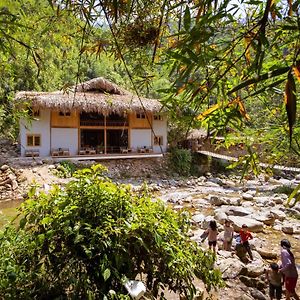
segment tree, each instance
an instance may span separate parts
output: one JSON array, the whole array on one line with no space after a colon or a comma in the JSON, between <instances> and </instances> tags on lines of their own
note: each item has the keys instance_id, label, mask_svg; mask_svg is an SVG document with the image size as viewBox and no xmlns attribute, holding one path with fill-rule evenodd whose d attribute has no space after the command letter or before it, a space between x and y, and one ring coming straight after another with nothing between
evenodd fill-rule
<instances>
[{"instance_id":1,"label":"tree","mask_svg":"<svg viewBox=\"0 0 300 300\"><path fill-rule=\"evenodd\" d=\"M221 1L184 1L180 0L164 1L117 0L113 1L85 2L81 4L75 1L63 1L63 5L78 16L89 21L92 26L98 25L109 26L113 37L111 51L126 64L128 58L134 55L141 66L133 71L134 75L127 70L133 85L136 85L133 77L137 74L146 85L152 82L154 73L143 67L152 63L168 66L172 85L163 89L166 95L164 103L176 121L182 121L187 129L191 127L204 126L217 129L215 133L224 133L227 127L235 128L240 134L241 139L247 139L244 129L249 126L254 139L260 138L274 129L274 135L282 131L288 138L281 145L283 151L274 152L278 156L285 155L290 144L290 149L299 156L297 112L296 108L297 96L295 80L300 80L299 49L299 1L288 1L288 5L277 1L249 1L245 4L233 4L229 0ZM255 115L261 112L256 110L262 104L267 115L267 124L272 124L261 131ZM273 109L273 98L276 98L276 115ZM273 144L270 149L279 149ZM56 5L61 8L61 0ZM286 106L286 116L283 110ZM277 98L282 99L278 104ZM266 114L262 114L265 121Z\"/></svg>"},{"instance_id":2,"label":"tree","mask_svg":"<svg viewBox=\"0 0 300 300\"><path fill-rule=\"evenodd\" d=\"M195 293L194 278L201 278L208 288L221 284L220 272L212 269L214 258L212 253L203 251L196 243L190 240L188 233L190 227L186 212L177 213L168 208L159 200L152 200L145 190L135 195L128 186L114 184L103 176L104 167L99 165L78 171L74 179L64 188L55 187L49 194L32 191L28 200L22 206L19 230L14 231L11 227L1 234L0 283L0 294L2 298L9 299L21 298L26 299L68 299L112 299L113 290L119 299L126 294L123 284L126 279L142 278L153 296L163 298L162 290L167 289L185 295L190 299Z\"/></svg>"}]
</instances>

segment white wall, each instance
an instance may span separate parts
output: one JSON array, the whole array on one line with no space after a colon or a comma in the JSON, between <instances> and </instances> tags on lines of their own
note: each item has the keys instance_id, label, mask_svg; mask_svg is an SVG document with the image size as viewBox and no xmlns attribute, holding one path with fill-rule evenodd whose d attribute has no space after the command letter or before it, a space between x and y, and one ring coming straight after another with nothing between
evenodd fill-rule
<instances>
[{"instance_id":1,"label":"white wall","mask_svg":"<svg viewBox=\"0 0 300 300\"><path fill-rule=\"evenodd\" d=\"M161 152L161 147L164 153L167 149L167 124L166 117L164 117L163 120L154 120L153 123L153 130L156 136L162 136L163 138L163 145L159 146L154 146L153 144L153 150L156 154L157 153ZM152 133L152 144L153 142L154 136Z\"/></svg>"},{"instance_id":2,"label":"white wall","mask_svg":"<svg viewBox=\"0 0 300 300\"><path fill-rule=\"evenodd\" d=\"M77 155L78 153L78 129L76 128L51 128L51 148L56 148L54 149L63 148L68 148L70 152L70 155Z\"/></svg>"},{"instance_id":3,"label":"white wall","mask_svg":"<svg viewBox=\"0 0 300 300\"><path fill-rule=\"evenodd\" d=\"M50 110L40 110L40 116L31 122L27 122L23 119L20 120L20 136L21 152L21 156L25 156L25 150L31 150L29 149L39 150L40 156L43 157L50 155ZM35 134L40 135L41 139L41 146L37 147L27 147L27 134Z\"/></svg>"},{"instance_id":4,"label":"white wall","mask_svg":"<svg viewBox=\"0 0 300 300\"><path fill-rule=\"evenodd\" d=\"M131 140L131 148L135 149L138 147L142 147L147 146L145 147L150 147L152 146L151 141L151 130L149 129L132 129L130 130Z\"/></svg>"}]
</instances>

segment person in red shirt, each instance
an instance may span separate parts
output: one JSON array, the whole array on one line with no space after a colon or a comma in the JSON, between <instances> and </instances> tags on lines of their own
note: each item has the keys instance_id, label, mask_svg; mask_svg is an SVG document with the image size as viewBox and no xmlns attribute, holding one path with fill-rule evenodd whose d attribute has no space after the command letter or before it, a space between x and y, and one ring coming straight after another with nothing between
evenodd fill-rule
<instances>
[{"instance_id":1,"label":"person in red shirt","mask_svg":"<svg viewBox=\"0 0 300 300\"><path fill-rule=\"evenodd\" d=\"M240 229L240 234L241 242L244 247L248 253L251 261L253 260L253 257L251 249L249 244L249 240L252 239L253 239L253 237L250 232L250 231L246 230L248 229L248 226L245 224L243 224L241 230Z\"/></svg>"}]
</instances>

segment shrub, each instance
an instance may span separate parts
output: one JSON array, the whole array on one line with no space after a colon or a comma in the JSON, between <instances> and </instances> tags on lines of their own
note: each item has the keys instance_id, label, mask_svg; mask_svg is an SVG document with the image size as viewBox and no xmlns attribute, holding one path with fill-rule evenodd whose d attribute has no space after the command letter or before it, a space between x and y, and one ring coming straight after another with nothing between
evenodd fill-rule
<instances>
[{"instance_id":1,"label":"shrub","mask_svg":"<svg viewBox=\"0 0 300 300\"><path fill-rule=\"evenodd\" d=\"M48 194L31 192L30 197L22 206L21 210L23 217L20 221L20 227L13 235L10 229L4 232L1 239L0 278L1 285L0 298L15 299L112 299L112 290L116 293L115 299L129 299L122 283L127 279L144 278L148 290L156 297L160 288L165 288L185 295L190 299L195 293L193 282L195 277L202 279L208 288L219 285L221 281L219 273L211 268L215 259L211 253L202 251L199 246L188 237L189 224L186 213L177 213L166 207L161 200L152 201L146 190L134 195L129 186L115 184L102 176L104 168L98 164L90 169L84 169L75 173L75 179L63 188L56 187ZM10 264L14 275L10 277L6 273Z\"/></svg>"},{"instance_id":2,"label":"shrub","mask_svg":"<svg viewBox=\"0 0 300 300\"><path fill-rule=\"evenodd\" d=\"M56 175L61 178L68 178L72 177L72 176L76 170L76 166L71 161L65 160L66 161L61 161L58 165L54 171L55 175Z\"/></svg>"},{"instance_id":3,"label":"shrub","mask_svg":"<svg viewBox=\"0 0 300 300\"><path fill-rule=\"evenodd\" d=\"M181 149L175 147L170 149L169 161L170 167L172 170L180 175L186 176L190 175L191 169L192 155L190 151L190 150L185 149Z\"/></svg>"}]
</instances>

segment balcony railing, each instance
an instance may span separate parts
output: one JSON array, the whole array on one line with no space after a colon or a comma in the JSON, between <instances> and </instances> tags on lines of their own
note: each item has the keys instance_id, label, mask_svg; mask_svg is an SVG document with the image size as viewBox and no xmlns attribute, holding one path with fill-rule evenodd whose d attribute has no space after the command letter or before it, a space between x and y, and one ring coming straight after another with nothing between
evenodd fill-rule
<instances>
[{"instance_id":1,"label":"balcony railing","mask_svg":"<svg viewBox=\"0 0 300 300\"><path fill-rule=\"evenodd\" d=\"M104 120L80 120L80 126L104 126Z\"/></svg>"},{"instance_id":2,"label":"balcony railing","mask_svg":"<svg viewBox=\"0 0 300 300\"><path fill-rule=\"evenodd\" d=\"M104 126L105 124L104 120L80 120L80 126ZM128 121L106 120L106 126L127 126L129 125Z\"/></svg>"},{"instance_id":3,"label":"balcony railing","mask_svg":"<svg viewBox=\"0 0 300 300\"><path fill-rule=\"evenodd\" d=\"M106 126L128 126L128 121L120 120L106 120Z\"/></svg>"}]
</instances>

